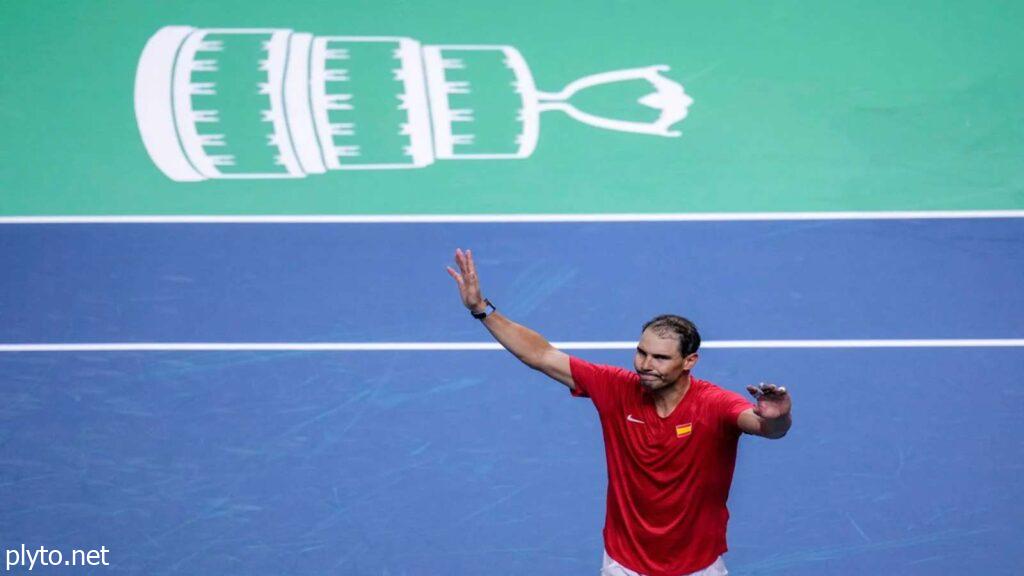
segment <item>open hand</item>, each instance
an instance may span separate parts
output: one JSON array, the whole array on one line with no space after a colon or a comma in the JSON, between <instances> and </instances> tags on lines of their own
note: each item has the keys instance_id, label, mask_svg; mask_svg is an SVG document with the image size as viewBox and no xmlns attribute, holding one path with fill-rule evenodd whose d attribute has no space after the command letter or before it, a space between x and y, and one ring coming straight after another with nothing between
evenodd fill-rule
<instances>
[{"instance_id":1,"label":"open hand","mask_svg":"<svg viewBox=\"0 0 1024 576\"><path fill-rule=\"evenodd\" d=\"M757 401L757 406L753 409L754 413L763 418L768 419L775 419L786 415L790 413L792 406L792 400L785 387L781 387L766 383L762 383L758 386L747 386L747 390Z\"/></svg>"},{"instance_id":2,"label":"open hand","mask_svg":"<svg viewBox=\"0 0 1024 576\"><path fill-rule=\"evenodd\" d=\"M455 259L460 272L456 272L452 267L446 267L447 271L457 283L463 304L472 312L483 312L486 308L484 299L482 295L471 250L462 251L460 248L455 250Z\"/></svg>"}]
</instances>

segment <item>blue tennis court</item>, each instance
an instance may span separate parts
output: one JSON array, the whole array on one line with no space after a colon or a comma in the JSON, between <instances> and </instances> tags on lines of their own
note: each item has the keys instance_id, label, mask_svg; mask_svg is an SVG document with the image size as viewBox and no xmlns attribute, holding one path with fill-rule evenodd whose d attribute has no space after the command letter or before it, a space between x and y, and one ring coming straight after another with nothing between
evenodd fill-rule
<instances>
[{"instance_id":1,"label":"blue tennis court","mask_svg":"<svg viewBox=\"0 0 1024 576\"><path fill-rule=\"evenodd\" d=\"M1022 350L1012 343L1024 321L1021 219L926 219L922 220L463 224L165 224L13 225L0 227L0 248L9 273L1 294L4 343L292 343L298 350L41 351L0 354L6 389L3 413L4 504L0 511L3 541L89 547L103 542L118 558L110 573L181 574L592 574L599 564L606 481L600 429L593 407L497 350L387 350L388 343L487 342L485 331L466 314L444 269L455 246L473 246L488 295L509 316L562 342L628 341L637 337L642 320L665 309L689 314L709 340L696 373L733 390L764 380L782 382L794 393L796 426L782 442L744 437L732 493L729 566L733 574L1012 573L1022 535L1021 438L1010 432L1020 421ZM739 341L956 339L939 347L750 348ZM631 366L630 349L574 350L592 361ZM300 345L320 342L376 343L385 350L311 351ZM998 339L1003 344L976 346L978 339Z\"/></svg>"}]
</instances>

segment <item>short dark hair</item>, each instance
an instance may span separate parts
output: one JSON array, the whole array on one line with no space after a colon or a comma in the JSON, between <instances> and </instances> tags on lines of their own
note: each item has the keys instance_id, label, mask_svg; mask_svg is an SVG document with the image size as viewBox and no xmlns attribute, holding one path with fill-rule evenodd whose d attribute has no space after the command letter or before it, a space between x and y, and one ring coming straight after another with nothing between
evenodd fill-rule
<instances>
[{"instance_id":1,"label":"short dark hair","mask_svg":"<svg viewBox=\"0 0 1024 576\"><path fill-rule=\"evenodd\" d=\"M673 335L678 337L680 352L684 358L696 352L700 348L701 338L696 326L692 321L680 316L668 314L664 314L654 317L643 325L642 332L651 329L660 336L666 336Z\"/></svg>"}]
</instances>

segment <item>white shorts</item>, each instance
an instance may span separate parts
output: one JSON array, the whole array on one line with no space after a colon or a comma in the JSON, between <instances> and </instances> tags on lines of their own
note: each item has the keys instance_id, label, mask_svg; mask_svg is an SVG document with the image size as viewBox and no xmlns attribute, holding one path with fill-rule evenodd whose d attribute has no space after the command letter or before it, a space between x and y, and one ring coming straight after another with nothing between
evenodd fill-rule
<instances>
[{"instance_id":1,"label":"white shorts","mask_svg":"<svg viewBox=\"0 0 1024 576\"><path fill-rule=\"evenodd\" d=\"M605 550L600 576L644 576L623 566L611 558ZM728 572L726 568L722 557L720 556L708 567L689 574L679 576L727 576Z\"/></svg>"}]
</instances>

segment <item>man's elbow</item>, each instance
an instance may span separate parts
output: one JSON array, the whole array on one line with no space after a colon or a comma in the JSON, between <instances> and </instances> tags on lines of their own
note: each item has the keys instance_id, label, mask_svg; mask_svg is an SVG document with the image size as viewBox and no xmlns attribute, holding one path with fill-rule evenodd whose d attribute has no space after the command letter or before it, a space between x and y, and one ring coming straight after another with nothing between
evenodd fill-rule
<instances>
[{"instance_id":1,"label":"man's elbow","mask_svg":"<svg viewBox=\"0 0 1024 576\"><path fill-rule=\"evenodd\" d=\"M535 352L530 352L532 353L516 354L517 359L530 368L534 370L542 370L544 363L543 365L544 356Z\"/></svg>"},{"instance_id":2,"label":"man's elbow","mask_svg":"<svg viewBox=\"0 0 1024 576\"><path fill-rule=\"evenodd\" d=\"M546 373L551 362L551 358L550 353L556 351L551 345L541 346L526 351L521 354L517 354L517 358L524 364L533 369Z\"/></svg>"}]
</instances>

